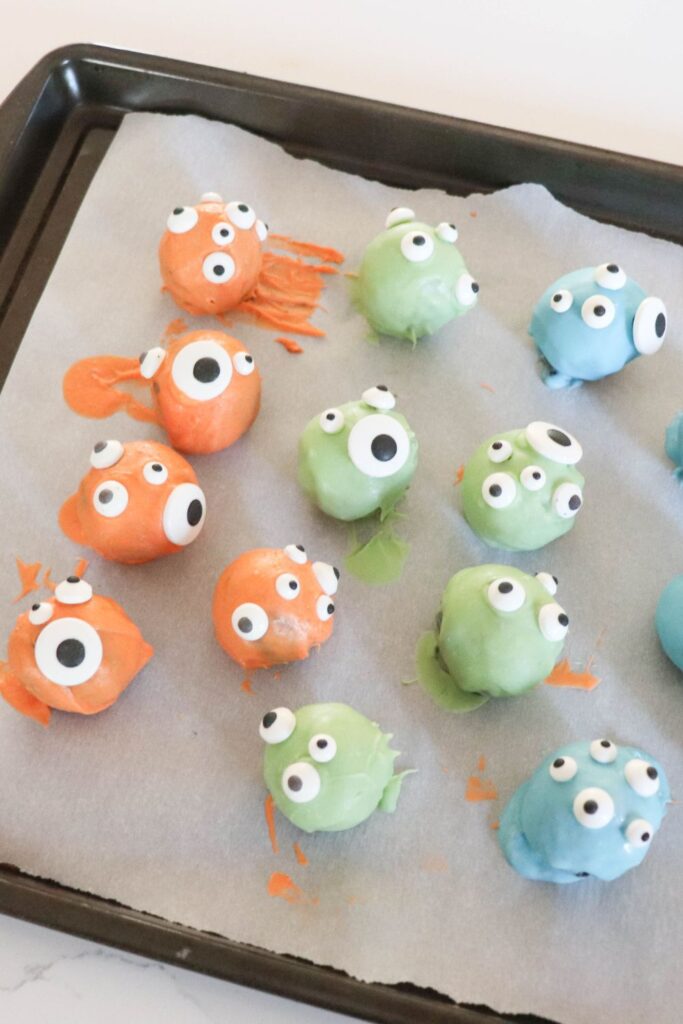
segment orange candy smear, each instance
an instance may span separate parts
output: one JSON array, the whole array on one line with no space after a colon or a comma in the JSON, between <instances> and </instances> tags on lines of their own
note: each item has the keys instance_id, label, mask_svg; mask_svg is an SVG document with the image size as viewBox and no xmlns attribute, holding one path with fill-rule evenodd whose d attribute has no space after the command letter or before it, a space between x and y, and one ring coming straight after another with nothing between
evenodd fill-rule
<instances>
[{"instance_id":1,"label":"orange candy smear","mask_svg":"<svg viewBox=\"0 0 683 1024\"><path fill-rule=\"evenodd\" d=\"M125 411L134 419L144 422L157 422L156 411L137 400L133 395L116 387L123 382L147 383L140 377L140 364L138 359L110 356L101 356L80 360L68 370L63 380L63 395L70 408L79 415L91 418L105 418L119 411Z\"/></svg>"},{"instance_id":2,"label":"orange candy smear","mask_svg":"<svg viewBox=\"0 0 683 1024\"><path fill-rule=\"evenodd\" d=\"M555 667L545 681L546 684L552 686L560 688L572 688L590 691L597 687L600 683L600 679L588 671L580 672L576 672L571 669L571 665L567 659L562 659Z\"/></svg>"},{"instance_id":3,"label":"orange candy smear","mask_svg":"<svg viewBox=\"0 0 683 1024\"><path fill-rule=\"evenodd\" d=\"M498 794L494 785L488 781L475 776L470 776L467 781L465 795L465 799L469 802L476 802L489 801L497 799Z\"/></svg>"},{"instance_id":4,"label":"orange candy smear","mask_svg":"<svg viewBox=\"0 0 683 1024\"><path fill-rule=\"evenodd\" d=\"M15 560L17 569L20 579L22 589L18 596L13 599L15 603L21 600L31 592L39 589L38 577L41 569L41 563L37 563L27 564L17 557Z\"/></svg>"}]
</instances>

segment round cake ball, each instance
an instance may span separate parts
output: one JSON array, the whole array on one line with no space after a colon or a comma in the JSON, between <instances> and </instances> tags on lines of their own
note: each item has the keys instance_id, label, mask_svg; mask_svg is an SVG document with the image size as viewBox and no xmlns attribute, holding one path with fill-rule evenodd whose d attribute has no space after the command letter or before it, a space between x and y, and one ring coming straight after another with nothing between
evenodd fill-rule
<instances>
[{"instance_id":1,"label":"round cake ball","mask_svg":"<svg viewBox=\"0 0 683 1024\"><path fill-rule=\"evenodd\" d=\"M632 747L619 747L608 738L566 745L545 759L530 779L518 789L506 807L500 821L499 839L504 855L513 868L528 879L559 883L573 883L590 877L610 881L642 863L665 815L670 797L669 785L661 765L648 755Z\"/></svg>"},{"instance_id":2,"label":"round cake ball","mask_svg":"<svg viewBox=\"0 0 683 1024\"><path fill-rule=\"evenodd\" d=\"M260 726L260 734L266 745L264 757L264 776L266 785L278 809L295 825L306 832L339 831L355 827L378 810L394 812L405 773L394 774L394 762L399 753L388 746L392 735L382 733L377 725L349 706L337 703L322 703L303 707L295 712L283 707L266 712Z\"/></svg>"},{"instance_id":3,"label":"round cake ball","mask_svg":"<svg viewBox=\"0 0 683 1024\"><path fill-rule=\"evenodd\" d=\"M515 551L537 550L568 532L573 527L575 518L583 506L583 478L576 468L583 451L574 437L562 428L543 422L533 422L526 428L492 436L480 446L465 467L461 489L464 515L473 530L490 546Z\"/></svg>"},{"instance_id":4,"label":"round cake ball","mask_svg":"<svg viewBox=\"0 0 683 1024\"><path fill-rule=\"evenodd\" d=\"M534 310L529 331L546 365L545 383L551 388L563 388L587 381L594 381L617 372L637 356L654 354L662 346L667 328L667 311L661 299L649 295L637 284L629 278L618 264L611 262L595 267L582 268L558 279L545 291Z\"/></svg>"}]
</instances>

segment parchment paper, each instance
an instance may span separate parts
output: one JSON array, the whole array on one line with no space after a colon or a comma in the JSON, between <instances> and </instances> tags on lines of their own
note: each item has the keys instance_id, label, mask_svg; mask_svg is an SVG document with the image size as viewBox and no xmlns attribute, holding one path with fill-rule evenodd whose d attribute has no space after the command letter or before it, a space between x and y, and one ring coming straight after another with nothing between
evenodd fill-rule
<instances>
[{"instance_id":1,"label":"parchment paper","mask_svg":"<svg viewBox=\"0 0 683 1024\"><path fill-rule=\"evenodd\" d=\"M681 1020L681 810L674 804L643 866L616 882L559 887L526 882L505 865L492 827L505 801L545 754L564 742L607 735L660 757L680 795L682 682L658 648L652 620L657 596L672 575L683 570L683 499L662 450L663 430L682 402L683 251L674 245L592 222L560 205L541 187L528 184L485 197L452 198L436 191L401 192L296 159L242 130L189 117L129 114L89 189L0 397L3 478L0 635L7 638L17 613L14 556L51 565L57 579L71 572L79 551L57 530L56 511L86 470L90 446L101 437L137 438L154 432L122 415L99 424L70 414L61 399L62 374L75 359L106 352L133 355L155 343L178 310L160 291L155 249L169 210L210 190L250 202L274 230L342 249L352 270L391 206L409 204L428 222L455 221L470 270L482 285L478 308L417 348L391 341L368 345L364 321L351 307L345 278L330 279L318 319L329 337L304 341L305 354L291 357L263 330L244 320L233 327L260 363L264 381L263 411L249 435L225 453L192 459L208 499L208 522L199 540L183 553L143 567L115 566L93 556L88 576L95 589L121 601L157 651L151 664L110 711L90 719L56 713L48 732L2 705L0 715L0 859L40 875L188 925L341 968L362 979L427 985L461 1001L488 1004L499 1011L534 1012L572 1024ZM310 417L380 381L392 387L421 442L420 464L400 526L413 548L401 583L377 590L343 577L334 637L310 662L253 678L253 695L239 689L244 675L215 644L209 615L213 585L226 563L248 547L304 542L312 556L341 564L347 545L346 527L320 516L299 493L295 474L297 437ZM573 620L567 652L578 669L593 655L602 683L593 693L542 688L514 701L493 701L470 715L454 718L437 710L411 679L416 639L431 624L446 580L465 565L498 560L560 576L559 599ZM394 817L378 814L348 833L307 837L278 819L279 855L273 854L264 823L259 718L270 706L347 700L395 735L402 767L413 766ZM496 555L478 542L460 515L455 470L485 437L535 419L559 422L583 441L587 501L573 532L545 551L518 557ZM615 378L565 394L548 393L538 378L526 329L533 304L548 283L567 270L614 259L670 307L671 334L659 356L641 359ZM497 803L466 803L465 784L482 756L501 797ZM307 897L295 906L267 895L273 871L289 873ZM293 856L297 839L311 863L303 868Z\"/></svg>"}]
</instances>

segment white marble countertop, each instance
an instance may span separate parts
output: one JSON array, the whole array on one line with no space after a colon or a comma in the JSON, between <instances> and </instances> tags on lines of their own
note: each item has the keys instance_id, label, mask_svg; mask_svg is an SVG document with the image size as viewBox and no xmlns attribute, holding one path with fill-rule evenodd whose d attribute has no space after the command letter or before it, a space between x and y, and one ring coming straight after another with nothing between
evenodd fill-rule
<instances>
[{"instance_id":1,"label":"white marble countertop","mask_svg":"<svg viewBox=\"0 0 683 1024\"><path fill-rule=\"evenodd\" d=\"M497 0L423 0L418 6L411 0L296 0L283 19L279 0L243 5L234 0L199 7L176 0L124 0L87 4L79 0L0 0L3 23L3 59L0 65L0 98L48 51L71 42L93 41L380 99L683 164L683 123L679 108L683 82L680 41L683 36L683 6L676 0L662 0L656 5L637 0L574 0L571 7L540 0L521 0L507 5ZM0 1021L15 1024L110 1024L202 1024L231 1021L240 1024L331 1024L349 1019L106 948L0 916Z\"/></svg>"}]
</instances>

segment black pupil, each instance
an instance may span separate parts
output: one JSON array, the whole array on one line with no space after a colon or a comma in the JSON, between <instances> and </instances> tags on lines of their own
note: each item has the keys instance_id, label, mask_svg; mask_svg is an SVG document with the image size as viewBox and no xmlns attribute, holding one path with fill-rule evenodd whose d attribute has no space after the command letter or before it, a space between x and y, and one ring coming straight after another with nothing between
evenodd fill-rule
<instances>
[{"instance_id":1,"label":"black pupil","mask_svg":"<svg viewBox=\"0 0 683 1024\"><path fill-rule=\"evenodd\" d=\"M263 726L267 729L271 727L277 719L277 714L273 711L269 711L263 718L262 722Z\"/></svg>"},{"instance_id":2,"label":"black pupil","mask_svg":"<svg viewBox=\"0 0 683 1024\"><path fill-rule=\"evenodd\" d=\"M539 471L535 471L531 474L535 480L537 480L541 479L541 474Z\"/></svg>"},{"instance_id":3,"label":"black pupil","mask_svg":"<svg viewBox=\"0 0 683 1024\"><path fill-rule=\"evenodd\" d=\"M173 209L173 214L177 216L183 213L184 208L180 207Z\"/></svg>"},{"instance_id":4,"label":"black pupil","mask_svg":"<svg viewBox=\"0 0 683 1024\"><path fill-rule=\"evenodd\" d=\"M601 746L608 748L611 746L611 742L607 740L602 740L601 742Z\"/></svg>"},{"instance_id":5,"label":"black pupil","mask_svg":"<svg viewBox=\"0 0 683 1024\"><path fill-rule=\"evenodd\" d=\"M550 439L557 444L564 447L571 447L571 439L562 431L556 428L550 428L547 433Z\"/></svg>"},{"instance_id":6,"label":"black pupil","mask_svg":"<svg viewBox=\"0 0 683 1024\"><path fill-rule=\"evenodd\" d=\"M203 512L203 507L201 501L195 497L189 504L187 512L187 521L190 526L193 527L197 525L201 519Z\"/></svg>"},{"instance_id":7,"label":"black pupil","mask_svg":"<svg viewBox=\"0 0 683 1024\"><path fill-rule=\"evenodd\" d=\"M111 489L105 488L100 493L98 499L101 504L108 504L113 498L113 493Z\"/></svg>"},{"instance_id":8,"label":"black pupil","mask_svg":"<svg viewBox=\"0 0 683 1024\"><path fill-rule=\"evenodd\" d=\"M371 444L371 450L375 459L382 462L387 462L394 458L397 452L398 448L396 441L390 435L384 434L379 434L373 440Z\"/></svg>"},{"instance_id":9,"label":"black pupil","mask_svg":"<svg viewBox=\"0 0 683 1024\"><path fill-rule=\"evenodd\" d=\"M221 263L216 263L213 268L214 275L221 276L225 273L225 268Z\"/></svg>"},{"instance_id":10,"label":"black pupil","mask_svg":"<svg viewBox=\"0 0 683 1024\"><path fill-rule=\"evenodd\" d=\"M238 204L238 209L242 212L246 213L249 212L249 207L245 204Z\"/></svg>"},{"instance_id":11,"label":"black pupil","mask_svg":"<svg viewBox=\"0 0 683 1024\"><path fill-rule=\"evenodd\" d=\"M238 627L241 633L249 633L253 630L253 625L251 621L248 617L241 617L238 621Z\"/></svg>"},{"instance_id":12,"label":"black pupil","mask_svg":"<svg viewBox=\"0 0 683 1024\"><path fill-rule=\"evenodd\" d=\"M299 776L293 775L288 780L288 786L291 791L297 792L301 790L303 784L301 779Z\"/></svg>"},{"instance_id":13,"label":"black pupil","mask_svg":"<svg viewBox=\"0 0 683 1024\"><path fill-rule=\"evenodd\" d=\"M75 584L79 582L80 582L80 577L73 575L68 577L67 578L67 582L71 584Z\"/></svg>"},{"instance_id":14,"label":"black pupil","mask_svg":"<svg viewBox=\"0 0 683 1024\"><path fill-rule=\"evenodd\" d=\"M291 590L295 591L298 587L298 583L294 580L290 580L288 585Z\"/></svg>"},{"instance_id":15,"label":"black pupil","mask_svg":"<svg viewBox=\"0 0 683 1024\"><path fill-rule=\"evenodd\" d=\"M501 449L502 449L502 442L498 441L493 443L492 448L497 451Z\"/></svg>"},{"instance_id":16,"label":"black pupil","mask_svg":"<svg viewBox=\"0 0 683 1024\"><path fill-rule=\"evenodd\" d=\"M591 815L596 813L598 809L598 805L596 801L592 800L589 800L584 803L584 810L587 814Z\"/></svg>"},{"instance_id":17,"label":"black pupil","mask_svg":"<svg viewBox=\"0 0 683 1024\"><path fill-rule=\"evenodd\" d=\"M660 312L656 318L655 323L655 332L658 338L660 338L664 335L666 327L666 318L664 313Z\"/></svg>"},{"instance_id":18,"label":"black pupil","mask_svg":"<svg viewBox=\"0 0 683 1024\"><path fill-rule=\"evenodd\" d=\"M509 582L505 581L500 583L498 588L500 593L505 594L512 592L513 588L513 584Z\"/></svg>"},{"instance_id":19,"label":"black pupil","mask_svg":"<svg viewBox=\"0 0 683 1024\"><path fill-rule=\"evenodd\" d=\"M597 317L601 317L605 314L606 310L603 305L596 305L594 308L594 313Z\"/></svg>"},{"instance_id":20,"label":"black pupil","mask_svg":"<svg viewBox=\"0 0 683 1024\"><path fill-rule=\"evenodd\" d=\"M220 235L223 237L228 237L230 232L229 233L229 229L223 227L220 231Z\"/></svg>"},{"instance_id":21,"label":"black pupil","mask_svg":"<svg viewBox=\"0 0 683 1024\"><path fill-rule=\"evenodd\" d=\"M558 621L561 625L565 627L569 625L569 618L565 613L561 613L558 617Z\"/></svg>"},{"instance_id":22,"label":"black pupil","mask_svg":"<svg viewBox=\"0 0 683 1024\"><path fill-rule=\"evenodd\" d=\"M658 778L658 772L653 766L649 766L646 773L651 780L654 780Z\"/></svg>"},{"instance_id":23,"label":"black pupil","mask_svg":"<svg viewBox=\"0 0 683 1024\"><path fill-rule=\"evenodd\" d=\"M163 468L161 464L155 463L151 467L153 471L159 473L160 471L161 473Z\"/></svg>"},{"instance_id":24,"label":"black pupil","mask_svg":"<svg viewBox=\"0 0 683 1024\"><path fill-rule=\"evenodd\" d=\"M471 287L472 290L475 294L479 292L480 288L479 284L476 282L472 282Z\"/></svg>"},{"instance_id":25,"label":"black pupil","mask_svg":"<svg viewBox=\"0 0 683 1024\"><path fill-rule=\"evenodd\" d=\"M335 609L334 604L330 603L327 607L327 611L329 615L333 614Z\"/></svg>"},{"instance_id":26,"label":"black pupil","mask_svg":"<svg viewBox=\"0 0 683 1024\"><path fill-rule=\"evenodd\" d=\"M305 553L305 549L303 545L296 545L297 550L302 551L300 552Z\"/></svg>"},{"instance_id":27,"label":"black pupil","mask_svg":"<svg viewBox=\"0 0 683 1024\"><path fill-rule=\"evenodd\" d=\"M581 498L577 495L572 495L569 500L568 505L571 511L575 511L579 509L581 505Z\"/></svg>"},{"instance_id":28,"label":"black pupil","mask_svg":"<svg viewBox=\"0 0 683 1024\"><path fill-rule=\"evenodd\" d=\"M72 668L76 667L82 663L85 657L85 648L82 642L74 638L69 638L60 642L56 650L56 656L61 665L67 668Z\"/></svg>"},{"instance_id":29,"label":"black pupil","mask_svg":"<svg viewBox=\"0 0 683 1024\"><path fill-rule=\"evenodd\" d=\"M100 441L95 444L93 449L95 453L99 453L103 451L106 447L106 441Z\"/></svg>"},{"instance_id":30,"label":"black pupil","mask_svg":"<svg viewBox=\"0 0 683 1024\"><path fill-rule=\"evenodd\" d=\"M555 303L559 303L562 301L562 297L561 293L558 293L553 296L553 300Z\"/></svg>"},{"instance_id":31,"label":"black pupil","mask_svg":"<svg viewBox=\"0 0 683 1024\"><path fill-rule=\"evenodd\" d=\"M328 741L325 739L319 739L316 744L319 749L325 749L328 745Z\"/></svg>"},{"instance_id":32,"label":"black pupil","mask_svg":"<svg viewBox=\"0 0 683 1024\"><path fill-rule=\"evenodd\" d=\"M220 367L218 361L211 357L202 357L195 362L193 369L193 375L195 379L202 383L211 383L220 375Z\"/></svg>"},{"instance_id":33,"label":"black pupil","mask_svg":"<svg viewBox=\"0 0 683 1024\"><path fill-rule=\"evenodd\" d=\"M424 245L426 241L425 237L421 235L416 235L413 239L413 244L419 246Z\"/></svg>"},{"instance_id":34,"label":"black pupil","mask_svg":"<svg viewBox=\"0 0 683 1024\"><path fill-rule=\"evenodd\" d=\"M553 766L556 768L561 768L564 764L565 762L563 758L558 758L553 762Z\"/></svg>"},{"instance_id":35,"label":"black pupil","mask_svg":"<svg viewBox=\"0 0 683 1024\"><path fill-rule=\"evenodd\" d=\"M611 273L618 273L619 271L619 267L615 264L609 264L606 269Z\"/></svg>"},{"instance_id":36,"label":"black pupil","mask_svg":"<svg viewBox=\"0 0 683 1024\"><path fill-rule=\"evenodd\" d=\"M645 832L641 835L641 839L643 842L647 842L650 838L650 833L646 832Z\"/></svg>"},{"instance_id":37,"label":"black pupil","mask_svg":"<svg viewBox=\"0 0 683 1024\"><path fill-rule=\"evenodd\" d=\"M377 385L377 390L383 391L384 392L388 391L388 389L386 385Z\"/></svg>"},{"instance_id":38,"label":"black pupil","mask_svg":"<svg viewBox=\"0 0 683 1024\"><path fill-rule=\"evenodd\" d=\"M494 484L490 486L489 491L490 495L494 497L499 497L502 493L502 487L498 484Z\"/></svg>"},{"instance_id":39,"label":"black pupil","mask_svg":"<svg viewBox=\"0 0 683 1024\"><path fill-rule=\"evenodd\" d=\"M329 421L333 421L335 418L336 413L327 413L326 418Z\"/></svg>"}]
</instances>

